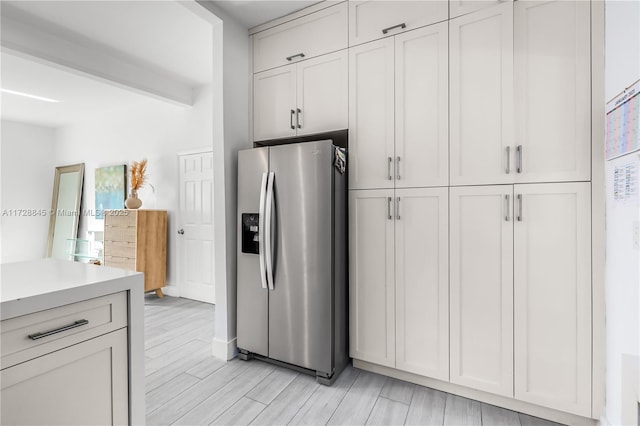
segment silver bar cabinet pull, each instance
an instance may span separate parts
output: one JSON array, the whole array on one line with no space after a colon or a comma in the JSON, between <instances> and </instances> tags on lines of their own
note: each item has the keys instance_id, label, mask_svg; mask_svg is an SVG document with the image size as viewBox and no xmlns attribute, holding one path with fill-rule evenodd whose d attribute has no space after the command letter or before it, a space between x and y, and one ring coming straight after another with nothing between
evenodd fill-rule
<instances>
[{"instance_id":1,"label":"silver bar cabinet pull","mask_svg":"<svg viewBox=\"0 0 640 426\"><path fill-rule=\"evenodd\" d=\"M58 328L44 332L40 332L28 335L31 340L36 340L69 330L89 324L89 321L85 319L81 319L76 321L72 323Z\"/></svg>"},{"instance_id":2,"label":"silver bar cabinet pull","mask_svg":"<svg viewBox=\"0 0 640 426\"><path fill-rule=\"evenodd\" d=\"M400 164L401 158L402 157L398 156L396 158L397 163L396 170L396 179L399 180L401 179L400 172Z\"/></svg>"},{"instance_id":3,"label":"silver bar cabinet pull","mask_svg":"<svg viewBox=\"0 0 640 426\"><path fill-rule=\"evenodd\" d=\"M508 194L506 194L505 197L505 221L510 221L510 211L509 198L510 198Z\"/></svg>"},{"instance_id":4,"label":"silver bar cabinet pull","mask_svg":"<svg viewBox=\"0 0 640 426\"><path fill-rule=\"evenodd\" d=\"M390 30L398 28L405 29L406 27L406 23L402 23L383 29L382 32L383 34L387 34Z\"/></svg>"},{"instance_id":5,"label":"silver bar cabinet pull","mask_svg":"<svg viewBox=\"0 0 640 426\"><path fill-rule=\"evenodd\" d=\"M399 220L401 219L400 212L400 197L397 197L396 217L397 220Z\"/></svg>"},{"instance_id":6,"label":"silver bar cabinet pull","mask_svg":"<svg viewBox=\"0 0 640 426\"><path fill-rule=\"evenodd\" d=\"M392 157L388 157L388 180L393 180L393 178L391 170L393 161Z\"/></svg>"},{"instance_id":7,"label":"silver bar cabinet pull","mask_svg":"<svg viewBox=\"0 0 640 426\"><path fill-rule=\"evenodd\" d=\"M297 126L298 128L302 128L302 122L301 120L302 112L300 108L297 108L296 113L296 120Z\"/></svg>"},{"instance_id":8,"label":"silver bar cabinet pull","mask_svg":"<svg viewBox=\"0 0 640 426\"><path fill-rule=\"evenodd\" d=\"M506 149L506 174L510 174L510 146L507 146Z\"/></svg>"},{"instance_id":9,"label":"silver bar cabinet pull","mask_svg":"<svg viewBox=\"0 0 640 426\"><path fill-rule=\"evenodd\" d=\"M518 209L517 221L522 221L523 219L523 213L522 215L523 210L522 199L522 195L520 194L517 195L518 204L519 208Z\"/></svg>"},{"instance_id":10,"label":"silver bar cabinet pull","mask_svg":"<svg viewBox=\"0 0 640 426\"><path fill-rule=\"evenodd\" d=\"M296 110L291 109L290 112L290 127L293 131L295 128L293 121L295 112L295 111Z\"/></svg>"},{"instance_id":11,"label":"silver bar cabinet pull","mask_svg":"<svg viewBox=\"0 0 640 426\"><path fill-rule=\"evenodd\" d=\"M517 169L517 173L521 173L522 171L522 145L518 145L516 148L516 154L517 160L516 165Z\"/></svg>"},{"instance_id":12,"label":"silver bar cabinet pull","mask_svg":"<svg viewBox=\"0 0 640 426\"><path fill-rule=\"evenodd\" d=\"M392 220L393 218L391 211L392 197L388 197L388 220Z\"/></svg>"},{"instance_id":13,"label":"silver bar cabinet pull","mask_svg":"<svg viewBox=\"0 0 640 426\"><path fill-rule=\"evenodd\" d=\"M301 59L305 57L306 56L302 53L300 53L287 57L286 58L287 61L292 61L293 58L300 57Z\"/></svg>"}]
</instances>

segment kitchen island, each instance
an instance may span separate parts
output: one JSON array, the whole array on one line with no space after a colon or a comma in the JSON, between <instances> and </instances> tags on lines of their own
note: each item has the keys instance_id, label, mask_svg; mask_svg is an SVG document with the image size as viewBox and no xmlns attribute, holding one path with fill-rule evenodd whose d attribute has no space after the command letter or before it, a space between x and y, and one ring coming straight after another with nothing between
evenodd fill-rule
<instances>
[{"instance_id":1,"label":"kitchen island","mask_svg":"<svg viewBox=\"0 0 640 426\"><path fill-rule=\"evenodd\" d=\"M1 341L0 350L1 424L144 424L144 281L141 273L74 262L51 259L0 265L0 329Z\"/></svg>"}]
</instances>

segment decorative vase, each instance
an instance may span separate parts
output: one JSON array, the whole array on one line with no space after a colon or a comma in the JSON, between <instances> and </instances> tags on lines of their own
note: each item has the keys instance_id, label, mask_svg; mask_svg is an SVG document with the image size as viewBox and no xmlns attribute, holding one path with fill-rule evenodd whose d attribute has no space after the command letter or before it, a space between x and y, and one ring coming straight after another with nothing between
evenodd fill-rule
<instances>
[{"instance_id":1,"label":"decorative vase","mask_svg":"<svg viewBox=\"0 0 640 426\"><path fill-rule=\"evenodd\" d=\"M142 204L142 200L138 199L138 195L136 190L132 190L128 197L125 201L125 207L128 209L136 209L140 208Z\"/></svg>"}]
</instances>

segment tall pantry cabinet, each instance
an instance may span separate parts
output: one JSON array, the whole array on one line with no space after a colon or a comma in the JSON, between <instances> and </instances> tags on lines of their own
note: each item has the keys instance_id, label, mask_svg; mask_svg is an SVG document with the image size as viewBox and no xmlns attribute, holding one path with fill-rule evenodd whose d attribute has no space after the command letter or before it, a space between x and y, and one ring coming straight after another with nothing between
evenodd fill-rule
<instances>
[{"instance_id":1,"label":"tall pantry cabinet","mask_svg":"<svg viewBox=\"0 0 640 426\"><path fill-rule=\"evenodd\" d=\"M324 2L253 30L253 140L349 128L349 158L350 352L355 366L557 421L580 423L580 419L599 418L603 403L601 280L602 249L596 242L602 239L601 141L593 136L604 130L597 120L601 100L603 8L600 1L531 0L353 1ZM301 106L300 92L308 92L318 115ZM311 71L308 86L324 90L308 90L299 74L307 67ZM268 130L276 122L282 131Z\"/></svg>"}]
</instances>

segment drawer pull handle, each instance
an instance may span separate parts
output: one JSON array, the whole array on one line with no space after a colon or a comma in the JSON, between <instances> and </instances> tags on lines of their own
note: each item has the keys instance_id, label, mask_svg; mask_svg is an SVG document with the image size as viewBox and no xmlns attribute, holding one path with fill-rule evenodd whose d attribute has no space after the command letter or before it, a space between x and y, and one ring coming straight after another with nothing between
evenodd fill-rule
<instances>
[{"instance_id":1,"label":"drawer pull handle","mask_svg":"<svg viewBox=\"0 0 640 426\"><path fill-rule=\"evenodd\" d=\"M406 27L406 23L402 23L400 24L383 29L382 32L383 34L387 34L390 30L398 28L405 29Z\"/></svg>"},{"instance_id":2,"label":"drawer pull handle","mask_svg":"<svg viewBox=\"0 0 640 426\"><path fill-rule=\"evenodd\" d=\"M306 56L302 53L298 53L298 54L293 55L286 58L288 62L289 61L292 61L292 59L298 57L303 58Z\"/></svg>"},{"instance_id":3,"label":"drawer pull handle","mask_svg":"<svg viewBox=\"0 0 640 426\"><path fill-rule=\"evenodd\" d=\"M28 335L31 340L37 340L55 334L85 325L89 324L89 321L85 319L81 319L74 322L74 323L66 325L56 329L44 332L41 332Z\"/></svg>"}]
</instances>

